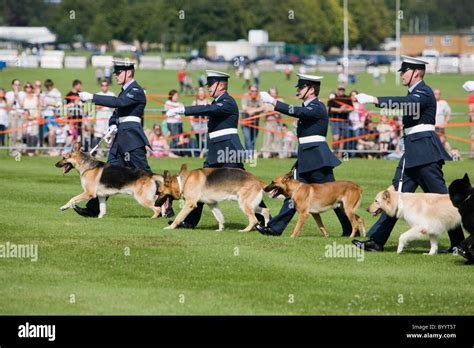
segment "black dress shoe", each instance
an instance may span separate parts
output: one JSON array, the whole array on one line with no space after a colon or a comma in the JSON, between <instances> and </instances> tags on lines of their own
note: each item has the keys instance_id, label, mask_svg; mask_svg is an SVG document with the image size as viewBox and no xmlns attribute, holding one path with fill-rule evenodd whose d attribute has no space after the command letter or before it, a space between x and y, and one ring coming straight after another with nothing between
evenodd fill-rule
<instances>
[{"instance_id":1,"label":"black dress shoe","mask_svg":"<svg viewBox=\"0 0 474 348\"><path fill-rule=\"evenodd\" d=\"M263 224L258 223L254 226L257 230L259 232L263 235L278 236L282 235L281 234L272 230L271 227L262 225Z\"/></svg>"},{"instance_id":2,"label":"black dress shoe","mask_svg":"<svg viewBox=\"0 0 474 348\"><path fill-rule=\"evenodd\" d=\"M196 227L191 224L184 221L183 221L179 223L176 228L181 229L193 229ZM168 221L168 225L170 225L174 222L172 221Z\"/></svg>"},{"instance_id":3,"label":"black dress shoe","mask_svg":"<svg viewBox=\"0 0 474 348\"><path fill-rule=\"evenodd\" d=\"M459 246L451 246L450 248L441 250L438 252L441 254L450 254L448 253L455 254L461 254L461 255L465 254L464 250Z\"/></svg>"},{"instance_id":4,"label":"black dress shoe","mask_svg":"<svg viewBox=\"0 0 474 348\"><path fill-rule=\"evenodd\" d=\"M352 240L352 244L353 244L361 249L365 250L366 251L375 251L379 252L384 250L384 248L383 246L378 244L373 240L361 241L357 240L353 239L355 240Z\"/></svg>"},{"instance_id":5,"label":"black dress shoe","mask_svg":"<svg viewBox=\"0 0 474 348\"><path fill-rule=\"evenodd\" d=\"M453 246L449 248L439 251L439 253L448 254L446 253L451 253L454 255L460 255L470 262L473 262L474 260L473 255L472 255L460 246Z\"/></svg>"},{"instance_id":6,"label":"black dress shoe","mask_svg":"<svg viewBox=\"0 0 474 348\"><path fill-rule=\"evenodd\" d=\"M83 208L78 206L74 206L73 209L80 215L84 217L98 217L98 215L97 215L93 212L87 208Z\"/></svg>"},{"instance_id":7,"label":"black dress shoe","mask_svg":"<svg viewBox=\"0 0 474 348\"><path fill-rule=\"evenodd\" d=\"M255 215L257 219L259 224L264 225L265 225L265 219L263 215L261 214L255 214Z\"/></svg>"}]
</instances>

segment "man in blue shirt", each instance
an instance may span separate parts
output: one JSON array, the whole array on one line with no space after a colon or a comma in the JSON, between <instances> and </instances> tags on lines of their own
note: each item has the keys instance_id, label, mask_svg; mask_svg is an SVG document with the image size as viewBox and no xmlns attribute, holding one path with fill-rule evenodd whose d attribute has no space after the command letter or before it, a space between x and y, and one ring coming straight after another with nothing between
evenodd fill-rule
<instances>
[{"instance_id":1,"label":"man in blue shirt","mask_svg":"<svg viewBox=\"0 0 474 348\"><path fill-rule=\"evenodd\" d=\"M298 119L297 127L298 147L298 159L294 166L295 170L295 178L304 183L322 183L336 181L332 169L341 163L331 151L326 141L329 119L325 105L318 98L322 76L298 74L297 95L303 102L302 107L289 105L273 98L266 92L259 92L262 102L274 105L274 110ZM286 198L279 214L270 220L267 226L260 223L255 226L261 234L267 235L278 236L282 234L296 212L292 198ZM334 209L343 229L343 235L351 235L352 228L349 220L341 208Z\"/></svg>"},{"instance_id":2,"label":"man in blue shirt","mask_svg":"<svg viewBox=\"0 0 474 348\"><path fill-rule=\"evenodd\" d=\"M244 162L246 158L246 153L242 145L238 134L239 110L235 99L227 93L229 75L222 72L211 70L206 70L207 76L207 86L209 94L215 100L209 105L180 107L171 109L167 111L167 116L172 117L181 114L188 116L208 116L208 133L209 137L208 142L209 146L208 150L207 157L204 163L204 168L221 168L223 167L244 169ZM198 203L197 207L177 226L180 228L194 228L199 222L202 213L203 203ZM263 215L256 214L258 221L263 220ZM265 207L263 200L259 205Z\"/></svg>"},{"instance_id":3,"label":"man in blue shirt","mask_svg":"<svg viewBox=\"0 0 474 348\"><path fill-rule=\"evenodd\" d=\"M108 131L105 139L113 142L109 152L107 163L114 165L125 166L142 169L146 171L151 172L146 155L146 146L150 146L147 138L143 130L142 123L146 101L146 96L144 90L134 79L134 64L126 61L114 61L114 72L117 84L122 85L121 91L118 97L93 94L84 91L79 93L81 100L86 101L90 100L97 105L115 108L115 110L110 118ZM97 217L99 213L99 203L97 198L93 198L87 204L85 209L75 205L74 210L82 216L89 217Z\"/></svg>"},{"instance_id":4,"label":"man in blue shirt","mask_svg":"<svg viewBox=\"0 0 474 348\"><path fill-rule=\"evenodd\" d=\"M432 90L423 80L427 62L412 57L402 56L402 65L399 70L404 85L408 87L408 95L403 97L375 97L360 93L356 97L360 103L372 103L381 108L395 108L403 110L404 143L405 151L398 165L392 181L393 186L397 189L400 182L402 182L402 192L415 192L419 185L425 193L449 194L443 176L442 167L445 161L453 160L445 150L438 136L435 132L436 100ZM353 244L367 251L382 251L397 220L383 213L379 219L368 232L370 239L365 241L353 240ZM448 232L452 247L441 252L451 252L455 253L462 252L460 244L465 238L460 226Z\"/></svg>"}]
</instances>

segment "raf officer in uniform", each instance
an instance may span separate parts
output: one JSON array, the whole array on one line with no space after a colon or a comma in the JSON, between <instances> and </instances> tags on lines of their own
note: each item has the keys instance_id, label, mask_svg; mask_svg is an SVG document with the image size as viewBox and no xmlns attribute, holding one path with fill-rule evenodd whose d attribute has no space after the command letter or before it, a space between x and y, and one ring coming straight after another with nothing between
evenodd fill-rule
<instances>
[{"instance_id":1,"label":"raf officer in uniform","mask_svg":"<svg viewBox=\"0 0 474 348\"><path fill-rule=\"evenodd\" d=\"M117 96L106 96L84 92L79 93L81 100L85 101L90 100L97 105L115 108L114 112L110 118L109 123L109 128L106 136L108 141L114 139L110 149L107 163L114 165L125 166L136 168L151 172L146 155L146 146L150 146L147 138L143 130L142 123L146 101L146 96L143 89L134 79L134 64L129 62L120 62L116 61L114 64L114 72L117 84L122 85L121 93ZM99 213L99 207L98 198L93 198L87 204L85 209L75 205L74 210L79 214L86 217L97 217Z\"/></svg>"},{"instance_id":2,"label":"raf officer in uniform","mask_svg":"<svg viewBox=\"0 0 474 348\"><path fill-rule=\"evenodd\" d=\"M432 90L423 80L427 62L410 57L402 56L402 65L399 70L404 85L408 87L408 94L404 97L375 97L364 94L355 96L360 103L372 103L381 108L398 108L403 110L404 143L405 151L398 165L392 183L395 188L401 183L403 192L414 192L419 185L426 193L448 194L443 174L442 168L444 161L453 160L445 150L435 130L436 100ZM368 232L370 239L365 241L353 240L353 244L367 251L383 251L383 247L398 219L383 214ZM462 227L448 231L451 247L443 252L463 252L459 245L464 238Z\"/></svg>"},{"instance_id":3,"label":"raf officer in uniform","mask_svg":"<svg viewBox=\"0 0 474 348\"><path fill-rule=\"evenodd\" d=\"M239 111L236 101L227 93L229 75L222 72L211 70L206 70L207 76L207 86L209 94L214 99L211 105L197 106L190 106L174 108L167 111L167 116L172 117L181 114L188 116L208 116L208 152L207 157L204 163L204 167L219 168L223 167L244 169L245 152L240 140L238 133ZM198 206L177 226L180 228L194 228L199 222L202 212L203 204L198 202ZM263 216L257 214L257 219L262 220ZM260 205L264 207L263 200Z\"/></svg>"},{"instance_id":4,"label":"raf officer in uniform","mask_svg":"<svg viewBox=\"0 0 474 348\"><path fill-rule=\"evenodd\" d=\"M329 120L325 105L318 98L322 76L297 74L299 78L297 85L297 97L303 101L302 107L288 105L273 98L266 92L259 92L262 102L274 105L274 110L298 119L297 128L297 135L299 143L298 150L298 159L294 166L296 179L304 183L322 183L336 181L332 169L341 163L331 151L326 141ZM280 236L296 212L291 198L286 198L279 214L271 219L266 227L259 223L256 227L259 232L265 235ZM349 220L341 208L336 208L335 212L341 224L343 231L343 235L351 235L352 228Z\"/></svg>"}]
</instances>

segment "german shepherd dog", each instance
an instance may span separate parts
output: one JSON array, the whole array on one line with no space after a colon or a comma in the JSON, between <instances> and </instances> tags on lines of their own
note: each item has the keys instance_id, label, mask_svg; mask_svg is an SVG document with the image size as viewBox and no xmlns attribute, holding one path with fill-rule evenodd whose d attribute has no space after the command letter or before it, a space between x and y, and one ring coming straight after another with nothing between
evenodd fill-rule
<instances>
[{"instance_id":1,"label":"german shepherd dog","mask_svg":"<svg viewBox=\"0 0 474 348\"><path fill-rule=\"evenodd\" d=\"M327 237L328 233L320 217L320 213L333 209L341 205L345 213L349 219L352 227L351 237L354 237L358 229L359 224L365 237L366 231L363 219L357 215L355 213L360 204L362 196L362 188L353 182L347 181L339 181L317 184L306 184L294 179L291 172L276 178L268 185L264 189L265 192L269 192L270 197L274 198L280 195L291 198L298 213L298 221L290 237L294 238L298 235L308 215L311 214L315 220L323 236Z\"/></svg>"},{"instance_id":2,"label":"german shepherd dog","mask_svg":"<svg viewBox=\"0 0 474 348\"><path fill-rule=\"evenodd\" d=\"M474 262L474 187L471 186L470 180L467 172L463 178L454 180L449 186L449 196L453 204L458 210L461 216L463 228L471 235L460 244L466 253L465 257L471 262Z\"/></svg>"},{"instance_id":3,"label":"german shepherd dog","mask_svg":"<svg viewBox=\"0 0 474 348\"><path fill-rule=\"evenodd\" d=\"M412 227L407 231L400 235L397 253L400 254L409 241L422 238L427 235L430 239L431 247L428 255L433 255L437 253L438 247L438 239L443 232L458 226L461 222L461 217L456 209L451 202L447 194L423 193L410 193L406 192L398 193L393 186L391 186L386 190L378 193L374 201L367 210L374 216L384 212L391 217L402 218Z\"/></svg>"},{"instance_id":4,"label":"german shepherd dog","mask_svg":"<svg viewBox=\"0 0 474 348\"><path fill-rule=\"evenodd\" d=\"M184 198L185 204L171 225L164 229L175 229L179 223L183 221L194 208L196 208L198 202L205 203L211 208L212 212L218 223L218 227L217 231L223 231L224 227L224 217L219 208L218 203L225 200L233 200L238 201L241 210L247 215L249 222L247 227L238 232L249 232L258 222L255 213L263 214L266 223L269 218L269 212L268 208L262 208L258 206L262 199L264 183L256 178L253 174L243 170L235 168L202 168L189 171L186 164L183 164L178 174L171 176L169 172L165 171L163 177L165 182L158 188L158 205L163 205L163 209L169 205L171 200Z\"/></svg>"},{"instance_id":5,"label":"german shepherd dog","mask_svg":"<svg viewBox=\"0 0 474 348\"><path fill-rule=\"evenodd\" d=\"M157 190L163 179L161 175L149 173L145 171L138 169L107 164L96 160L88 153L81 151L81 145L77 141L71 151L65 154L62 160L54 165L59 168L63 168L63 175L67 174L74 167L79 173L84 192L72 198L64 205L59 209L63 211L72 207L77 203L91 198L98 197L99 201L100 213L98 217L101 218L106 214L106 197L121 193L131 195L135 198L138 203L145 207L152 209L154 213L152 218L158 217L161 211L161 207L155 207L155 202L157 195Z\"/></svg>"}]
</instances>

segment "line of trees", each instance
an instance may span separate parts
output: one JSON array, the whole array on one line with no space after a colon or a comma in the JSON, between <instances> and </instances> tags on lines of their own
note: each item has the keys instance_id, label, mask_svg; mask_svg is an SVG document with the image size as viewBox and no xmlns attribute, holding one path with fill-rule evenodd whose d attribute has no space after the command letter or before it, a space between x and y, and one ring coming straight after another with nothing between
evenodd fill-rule
<instances>
[{"instance_id":1,"label":"line of trees","mask_svg":"<svg viewBox=\"0 0 474 348\"><path fill-rule=\"evenodd\" d=\"M300 44L317 44L326 49L332 46L341 46L343 41L343 0L80 0L63 0L59 2L50 0L1 0L3 9L0 19L0 24L22 26L35 25L46 26L58 35L58 43L71 43L75 41L86 41L96 43L106 43L113 39L129 42L134 40L163 43L170 45L184 45L203 50L208 40L233 40L247 38L248 29L264 29L268 31L271 40ZM384 38L393 35L395 20L395 0L348 0L350 41L352 47L359 45L366 49L376 49ZM450 30L469 27L473 24L474 10L470 0L401 0L401 9L405 12L401 30L410 30L410 18L415 18L423 24L422 29L439 30Z\"/></svg>"}]
</instances>

